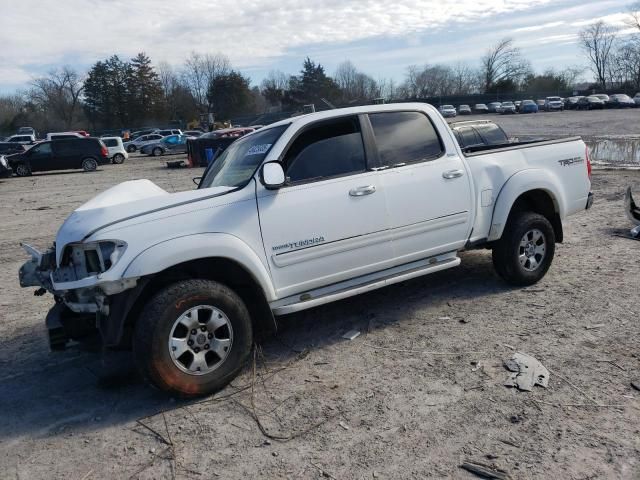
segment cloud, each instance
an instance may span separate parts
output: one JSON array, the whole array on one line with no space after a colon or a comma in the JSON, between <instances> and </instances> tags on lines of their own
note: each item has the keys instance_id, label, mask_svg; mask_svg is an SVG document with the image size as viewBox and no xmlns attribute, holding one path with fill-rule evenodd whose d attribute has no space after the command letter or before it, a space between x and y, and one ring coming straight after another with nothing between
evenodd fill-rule
<instances>
[{"instance_id":1,"label":"cloud","mask_svg":"<svg viewBox=\"0 0 640 480\"><path fill-rule=\"evenodd\" d=\"M566 23L563 21L553 21L555 22L550 22L540 25L536 25L518 28L514 29L512 33L534 32L556 27L564 25Z\"/></svg>"},{"instance_id":2,"label":"cloud","mask_svg":"<svg viewBox=\"0 0 640 480\"><path fill-rule=\"evenodd\" d=\"M425 0L396 0L392 5L382 0L317 0L313 2L298 0L186 0L177 3L152 0L65 0L64 4L34 0L6 1L1 15L7 20L0 31L0 42L3 46L3 54L0 58L0 72L9 71L9 76L0 80L4 83L23 81L28 72L38 71L39 66L57 64L87 65L114 53L129 57L140 51L146 51L157 62L165 60L175 64L181 63L188 51L225 52L238 67L249 67L267 63L296 47L324 44L340 44L380 37L400 37L446 29L452 25L467 24L492 16L510 14L536 6L548 4L551 0L461 0L457 1Z\"/></svg>"}]
</instances>

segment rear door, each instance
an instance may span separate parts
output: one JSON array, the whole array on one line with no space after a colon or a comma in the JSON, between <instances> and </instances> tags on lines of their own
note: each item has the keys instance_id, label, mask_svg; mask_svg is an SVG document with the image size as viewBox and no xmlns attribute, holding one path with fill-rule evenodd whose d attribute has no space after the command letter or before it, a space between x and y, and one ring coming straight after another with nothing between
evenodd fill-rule
<instances>
[{"instance_id":1,"label":"rear door","mask_svg":"<svg viewBox=\"0 0 640 480\"><path fill-rule=\"evenodd\" d=\"M258 206L264 245L274 284L279 296L283 297L342 281L384 269L392 260L389 240L384 191L381 187L379 173L373 170L368 162L361 127L361 117L347 116L315 123L308 126L293 139L282 158L288 180L286 185L278 190L271 191L258 187Z\"/></svg>"},{"instance_id":2,"label":"rear door","mask_svg":"<svg viewBox=\"0 0 640 480\"><path fill-rule=\"evenodd\" d=\"M80 162L78 148L81 141L73 139L62 139L60 140L56 140L52 142L54 162L57 169L72 169L79 168Z\"/></svg>"},{"instance_id":3,"label":"rear door","mask_svg":"<svg viewBox=\"0 0 640 480\"><path fill-rule=\"evenodd\" d=\"M399 265L438 254L453 251L463 247L467 240L471 221L471 188L469 174L450 137L446 139L440 137L430 118L424 112L414 111L372 113L368 116L377 148L378 162L381 169L381 183L385 192L393 243L394 263ZM441 121L442 129L447 125Z\"/></svg>"}]
</instances>

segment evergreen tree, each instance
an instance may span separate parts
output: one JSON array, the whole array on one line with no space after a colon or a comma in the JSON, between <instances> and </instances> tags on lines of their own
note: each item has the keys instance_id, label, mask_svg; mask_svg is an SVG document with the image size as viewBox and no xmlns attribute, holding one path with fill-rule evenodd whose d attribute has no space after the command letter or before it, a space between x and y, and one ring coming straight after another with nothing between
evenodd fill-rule
<instances>
[{"instance_id":1,"label":"evergreen tree","mask_svg":"<svg viewBox=\"0 0 640 480\"><path fill-rule=\"evenodd\" d=\"M162 110L163 91L159 76L154 69L151 63L151 60L143 51L130 61L128 71L128 92L129 100L128 105L130 121L136 125L142 125L146 122L156 118Z\"/></svg>"},{"instance_id":2,"label":"evergreen tree","mask_svg":"<svg viewBox=\"0 0 640 480\"><path fill-rule=\"evenodd\" d=\"M334 80L325 73L324 68L321 64L313 62L310 58L306 58L300 76L296 77L292 76L289 83L289 90L283 102L293 107L299 107L305 104L315 104L317 108L322 108L326 105L324 100L331 102L336 101L340 95L340 89Z\"/></svg>"},{"instance_id":3,"label":"evergreen tree","mask_svg":"<svg viewBox=\"0 0 640 480\"><path fill-rule=\"evenodd\" d=\"M240 73L233 70L226 74L219 75L211 81L207 94L207 99L209 103L213 107L213 111L217 119L223 120L227 120L236 116L248 113L254 106L254 98L249 85L251 81Z\"/></svg>"}]
</instances>

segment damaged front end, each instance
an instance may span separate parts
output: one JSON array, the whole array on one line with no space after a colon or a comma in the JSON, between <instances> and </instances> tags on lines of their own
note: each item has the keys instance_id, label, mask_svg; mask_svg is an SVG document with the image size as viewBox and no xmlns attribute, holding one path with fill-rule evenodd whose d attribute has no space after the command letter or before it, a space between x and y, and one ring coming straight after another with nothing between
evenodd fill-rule
<instances>
[{"instance_id":1,"label":"damaged front end","mask_svg":"<svg viewBox=\"0 0 640 480\"><path fill-rule=\"evenodd\" d=\"M127 247L125 242L113 240L65 245L62 255L56 256L56 245L42 253L28 243L21 245L31 258L19 269L19 279L21 287L38 287L34 294L40 296L48 292L53 295L56 303L47 316L47 327L49 331L50 345L53 350L63 348L69 339L79 340L95 334L100 326L111 314L113 299L123 292L135 288L140 278L110 278L109 272L122 256Z\"/></svg>"}]
</instances>

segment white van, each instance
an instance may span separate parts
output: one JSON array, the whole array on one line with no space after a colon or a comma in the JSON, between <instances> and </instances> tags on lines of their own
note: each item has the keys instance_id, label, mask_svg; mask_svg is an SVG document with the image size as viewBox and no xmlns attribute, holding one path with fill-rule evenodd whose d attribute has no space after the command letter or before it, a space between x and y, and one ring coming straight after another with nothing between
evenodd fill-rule
<instances>
[{"instance_id":1,"label":"white van","mask_svg":"<svg viewBox=\"0 0 640 480\"><path fill-rule=\"evenodd\" d=\"M125 148L121 137L113 136L115 137L102 137L101 139L103 143L104 143L108 150L108 154L114 164L121 164L128 158L128 154Z\"/></svg>"},{"instance_id":2,"label":"white van","mask_svg":"<svg viewBox=\"0 0 640 480\"><path fill-rule=\"evenodd\" d=\"M76 132L54 132L50 133L47 133L46 138L47 141L55 140L59 139L78 138L84 138L86 137L81 134Z\"/></svg>"}]
</instances>

